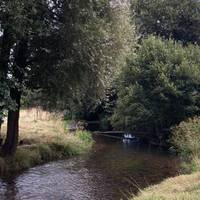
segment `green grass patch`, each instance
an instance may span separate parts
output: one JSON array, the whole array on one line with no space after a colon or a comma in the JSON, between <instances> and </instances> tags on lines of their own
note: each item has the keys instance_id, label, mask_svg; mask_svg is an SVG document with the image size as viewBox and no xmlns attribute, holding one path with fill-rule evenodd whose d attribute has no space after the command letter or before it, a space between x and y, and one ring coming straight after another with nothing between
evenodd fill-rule
<instances>
[{"instance_id":1,"label":"green grass patch","mask_svg":"<svg viewBox=\"0 0 200 200\"><path fill-rule=\"evenodd\" d=\"M83 142L87 144L90 144L92 141L92 137L91 133L90 133L87 131L77 131L76 134L79 139Z\"/></svg>"},{"instance_id":2,"label":"green grass patch","mask_svg":"<svg viewBox=\"0 0 200 200\"><path fill-rule=\"evenodd\" d=\"M92 145L93 142L92 137L90 133L85 131L84 132L80 131L76 132L73 136L67 137L60 135L58 137L54 137L51 141L52 142L45 143L41 143L30 145L19 146L15 154L11 157L0 157L0 171L1 175L3 175L7 173L14 172L22 170L27 169L36 165L44 163L50 161L69 158L69 157L79 155L85 153L89 150Z\"/></svg>"}]
</instances>

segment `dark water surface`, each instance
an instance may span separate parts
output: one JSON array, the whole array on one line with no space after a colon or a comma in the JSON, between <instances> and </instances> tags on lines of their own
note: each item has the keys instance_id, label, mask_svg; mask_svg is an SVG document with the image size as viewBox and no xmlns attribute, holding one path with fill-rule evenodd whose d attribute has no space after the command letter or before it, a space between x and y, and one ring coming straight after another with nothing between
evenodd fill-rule
<instances>
[{"instance_id":1,"label":"dark water surface","mask_svg":"<svg viewBox=\"0 0 200 200\"><path fill-rule=\"evenodd\" d=\"M115 200L124 199L129 192L137 193L138 187L142 188L161 181L165 178L177 175L179 170L179 163L177 158L166 153L158 149L154 149L137 143L124 143L120 140L97 136L96 139L96 143L90 154L86 156L62 161L53 162L32 168L18 175L12 175L6 178L0 179L0 200Z\"/></svg>"}]
</instances>

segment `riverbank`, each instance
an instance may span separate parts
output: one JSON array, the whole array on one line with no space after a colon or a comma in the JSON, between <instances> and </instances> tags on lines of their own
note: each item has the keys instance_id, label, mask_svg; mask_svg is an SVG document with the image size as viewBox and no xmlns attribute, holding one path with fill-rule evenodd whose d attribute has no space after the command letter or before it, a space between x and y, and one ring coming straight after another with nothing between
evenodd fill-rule
<instances>
[{"instance_id":1,"label":"riverbank","mask_svg":"<svg viewBox=\"0 0 200 200\"><path fill-rule=\"evenodd\" d=\"M188 175L182 175L172 178L167 179L159 184L148 188L141 191L137 197L133 197L129 200L199 200L200 192L200 172L199 172Z\"/></svg>"},{"instance_id":2,"label":"riverbank","mask_svg":"<svg viewBox=\"0 0 200 200\"><path fill-rule=\"evenodd\" d=\"M17 150L14 156L4 158L0 156L0 174L4 175L8 173L20 171L32 167L36 165L45 163L51 161L60 159L64 159L85 153L91 148L93 142L90 133L83 131L78 131L75 133L67 133L64 127L66 126L62 120L61 116L52 114L48 112L41 111L41 110L32 109L30 110L22 110L20 114L20 134L19 145ZM3 124L2 129L2 134L5 139L6 124Z\"/></svg>"}]
</instances>

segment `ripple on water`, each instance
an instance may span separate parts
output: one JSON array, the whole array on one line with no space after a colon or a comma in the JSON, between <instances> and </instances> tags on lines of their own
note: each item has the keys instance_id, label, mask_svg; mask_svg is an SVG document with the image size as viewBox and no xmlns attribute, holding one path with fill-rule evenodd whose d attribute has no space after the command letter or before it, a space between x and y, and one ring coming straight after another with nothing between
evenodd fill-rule
<instances>
[{"instance_id":1,"label":"ripple on water","mask_svg":"<svg viewBox=\"0 0 200 200\"><path fill-rule=\"evenodd\" d=\"M137 183L147 182L149 184L159 181L168 176L174 176L177 172L176 165L176 160L171 158L168 156L161 154L150 153L146 150L141 151L133 147L129 144L126 148L121 142L111 142L107 143L103 142L102 148L97 147L90 155L82 158L76 158L63 161L52 162L44 165L35 167L26 171L22 174L9 180L0 180L0 200L119 200L122 196L120 190L124 191L130 186L124 179L130 178ZM99 141L98 143L95 145L99 145Z\"/></svg>"},{"instance_id":2,"label":"ripple on water","mask_svg":"<svg viewBox=\"0 0 200 200\"><path fill-rule=\"evenodd\" d=\"M104 182L100 183L102 179L102 174L97 171L95 172L85 168L83 163L81 159L74 159L67 161L63 161L52 163L37 167L35 167L23 173L23 174L16 178L14 186L18 192L12 195L16 196L12 199L29 200L55 200L60 199L65 200L91 200L92 198L96 199L98 194L98 190L103 188L107 184ZM5 186L0 193L2 197L4 195L3 191L7 189L6 188ZM105 194L102 193L99 197L99 199L105 198ZM95 184L94 178L97 182Z\"/></svg>"},{"instance_id":3,"label":"ripple on water","mask_svg":"<svg viewBox=\"0 0 200 200\"><path fill-rule=\"evenodd\" d=\"M0 197L6 195L5 194L6 188L6 183L4 183L4 182L0 180ZM0 198L0 199L1 199L2 198Z\"/></svg>"}]
</instances>

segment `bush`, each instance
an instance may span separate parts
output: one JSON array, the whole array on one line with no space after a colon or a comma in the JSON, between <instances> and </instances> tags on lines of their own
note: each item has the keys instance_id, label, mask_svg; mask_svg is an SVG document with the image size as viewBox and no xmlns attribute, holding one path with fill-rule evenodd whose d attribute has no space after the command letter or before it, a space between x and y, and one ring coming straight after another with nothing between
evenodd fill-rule
<instances>
[{"instance_id":1,"label":"bush","mask_svg":"<svg viewBox=\"0 0 200 200\"><path fill-rule=\"evenodd\" d=\"M104 131L108 131L110 128L110 118L108 116L104 116L100 121L100 130Z\"/></svg>"},{"instance_id":2,"label":"bush","mask_svg":"<svg viewBox=\"0 0 200 200\"><path fill-rule=\"evenodd\" d=\"M182 166L183 172L188 173L195 172L200 170L200 117L194 117L182 122L178 125L173 128L172 129L172 136L171 141L174 146L179 153L180 153L182 160Z\"/></svg>"},{"instance_id":3,"label":"bush","mask_svg":"<svg viewBox=\"0 0 200 200\"><path fill-rule=\"evenodd\" d=\"M68 157L74 154L71 153L71 150L69 144L64 142L60 142L56 141L58 142L54 142L50 144L50 148L52 149L54 156L54 157L61 158L59 159L66 157Z\"/></svg>"},{"instance_id":4,"label":"bush","mask_svg":"<svg viewBox=\"0 0 200 200\"><path fill-rule=\"evenodd\" d=\"M41 162L41 158L38 149L34 146L30 148L32 149L20 148L18 149L13 157L9 157L5 159L7 166L7 171L18 171L20 170L29 168Z\"/></svg>"},{"instance_id":5,"label":"bush","mask_svg":"<svg viewBox=\"0 0 200 200\"><path fill-rule=\"evenodd\" d=\"M172 138L171 140L174 145L184 157L189 158L191 157L200 158L200 117L194 117L182 122L177 126L172 129Z\"/></svg>"},{"instance_id":6,"label":"bush","mask_svg":"<svg viewBox=\"0 0 200 200\"><path fill-rule=\"evenodd\" d=\"M53 157L53 153L49 145L47 144L40 144L39 143L38 148L40 155L42 161L48 161L52 159Z\"/></svg>"},{"instance_id":7,"label":"bush","mask_svg":"<svg viewBox=\"0 0 200 200\"><path fill-rule=\"evenodd\" d=\"M115 110L111 120L114 127L120 129L124 129L132 131L137 130L142 130L147 132L158 133L153 136L162 136L164 139L167 135L161 135L164 129L168 129L173 126L190 117L200 114L200 49L198 46L192 45L185 47L181 44L177 43L172 40L164 40L158 37L150 36L149 38L144 39L135 56L129 58L126 68L124 67L119 78L118 85L118 98Z\"/></svg>"},{"instance_id":8,"label":"bush","mask_svg":"<svg viewBox=\"0 0 200 200\"><path fill-rule=\"evenodd\" d=\"M78 138L82 141L87 144L92 142L92 137L91 133L90 133L87 131L77 131L76 134Z\"/></svg>"}]
</instances>

